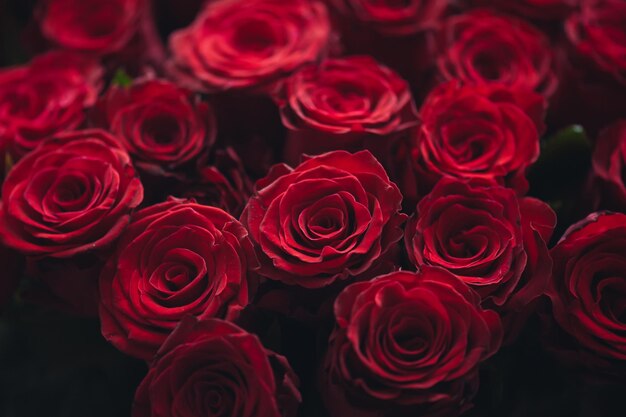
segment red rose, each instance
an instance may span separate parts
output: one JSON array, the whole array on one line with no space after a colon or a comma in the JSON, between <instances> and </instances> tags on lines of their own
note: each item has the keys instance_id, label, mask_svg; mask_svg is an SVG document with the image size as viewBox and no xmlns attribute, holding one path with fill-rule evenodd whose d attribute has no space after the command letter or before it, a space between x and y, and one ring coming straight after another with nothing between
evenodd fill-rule
<instances>
[{"instance_id":1,"label":"red rose","mask_svg":"<svg viewBox=\"0 0 626 417\"><path fill-rule=\"evenodd\" d=\"M620 120L601 132L596 141L592 159L592 169L590 177L589 192L593 199L593 209L601 208L622 211L626 210L626 120Z\"/></svg>"},{"instance_id":2,"label":"red rose","mask_svg":"<svg viewBox=\"0 0 626 417\"><path fill-rule=\"evenodd\" d=\"M509 0L472 0L473 4L479 5L487 7L491 7L535 19L560 19L564 18L577 7L580 0L517 0L513 1Z\"/></svg>"},{"instance_id":3,"label":"red rose","mask_svg":"<svg viewBox=\"0 0 626 417\"><path fill-rule=\"evenodd\" d=\"M325 7L319 1L297 0L286 2L279 0L219 0L207 3L192 25L172 34L170 38L170 48L173 55L170 68L175 76L186 86L202 91L213 92L263 86L292 72L304 64L316 61L325 53L330 36L330 25Z\"/></svg>"},{"instance_id":4,"label":"red rose","mask_svg":"<svg viewBox=\"0 0 626 417\"><path fill-rule=\"evenodd\" d=\"M464 14L448 18L441 31L440 38L439 55L437 65L440 77L446 80L456 79L469 84L481 84L487 82L499 82L513 87L534 90L548 97L553 93L557 85L557 80L552 70L552 56L548 39L539 31L525 22L514 18L495 14L485 10L476 10Z\"/></svg>"},{"instance_id":5,"label":"red rose","mask_svg":"<svg viewBox=\"0 0 626 417\"><path fill-rule=\"evenodd\" d=\"M146 7L146 0L42 0L37 11L43 36L50 41L63 48L85 52L101 54L117 52L129 43L137 31L138 22L143 11Z\"/></svg>"},{"instance_id":6,"label":"red rose","mask_svg":"<svg viewBox=\"0 0 626 417\"><path fill-rule=\"evenodd\" d=\"M518 198L512 190L488 183L444 178L435 187L418 205L415 216L408 223L405 230L405 243L410 260L420 269L425 265L439 266L453 273L479 293L488 306L493 306L503 313L526 313L531 305L544 291L551 273L551 261L546 243L550 238L556 223L556 216L547 204L533 198ZM506 329L514 333L516 329Z\"/></svg>"},{"instance_id":7,"label":"red rose","mask_svg":"<svg viewBox=\"0 0 626 417\"><path fill-rule=\"evenodd\" d=\"M554 262L553 278L547 293L551 300L554 319L560 327L576 341L573 351L578 355L578 362L591 367L597 367L611 373L619 373L623 375L626 371L626 256L626 214L593 213L585 219L571 227L551 252Z\"/></svg>"},{"instance_id":8,"label":"red rose","mask_svg":"<svg viewBox=\"0 0 626 417\"><path fill-rule=\"evenodd\" d=\"M417 273L397 272L379 277L371 281L355 283L344 289L335 302L336 327L330 338L330 344L325 363L326 378L321 384L332 417L349 416L377 417L394 416L457 416L467 407L477 388L479 364L497 351L502 337L500 321L496 313L481 309L479 296L452 274L440 268L426 267Z\"/></svg>"},{"instance_id":9,"label":"red rose","mask_svg":"<svg viewBox=\"0 0 626 417\"><path fill-rule=\"evenodd\" d=\"M36 147L42 139L66 130L70 130L79 126L84 120L84 110L94 104L97 98L99 87L99 81L102 71L96 62L78 55L64 52L51 52L34 58L27 66L16 67L0 70L0 142L7 142L10 152L14 157L19 158Z\"/></svg>"},{"instance_id":10,"label":"red rose","mask_svg":"<svg viewBox=\"0 0 626 417\"><path fill-rule=\"evenodd\" d=\"M133 220L117 245L117 250L105 267L100 277L100 289L101 297L100 316L103 336L124 353L147 360L151 359L167 336L185 315L234 319L248 303L253 271L258 265L247 231L237 220L220 209L181 200L172 199L166 202L142 209L133 216Z\"/></svg>"},{"instance_id":11,"label":"red rose","mask_svg":"<svg viewBox=\"0 0 626 417\"><path fill-rule=\"evenodd\" d=\"M214 143L216 135L216 123L212 109L189 92L165 80L145 79L135 81L130 87L112 87L98 105L99 117L103 118L103 124L118 136L122 144L136 161L136 166L153 174L166 174L162 171L173 171L195 159Z\"/></svg>"},{"instance_id":12,"label":"red rose","mask_svg":"<svg viewBox=\"0 0 626 417\"><path fill-rule=\"evenodd\" d=\"M541 96L530 91L513 89L498 84L487 84L475 86L461 86L457 81L441 85L431 92L420 109L421 124L411 146L411 158L417 182L417 188L409 184L403 188L408 199L416 190L424 196L440 178L445 177L482 179L508 185L524 193L528 186L525 177L526 170L539 156L539 135L543 130L542 119L545 103Z\"/></svg>"},{"instance_id":13,"label":"red rose","mask_svg":"<svg viewBox=\"0 0 626 417\"><path fill-rule=\"evenodd\" d=\"M306 66L285 81L283 90L278 98L283 124L289 129L286 153L286 160L291 163L299 161L302 154L316 154L339 149L356 151L365 147L383 155L396 135L417 124L416 110L407 83L393 71L379 64L372 58L364 56L328 60L319 65Z\"/></svg>"},{"instance_id":14,"label":"red rose","mask_svg":"<svg viewBox=\"0 0 626 417\"><path fill-rule=\"evenodd\" d=\"M297 388L298 380L285 358L264 348L257 337L228 322L216 319L199 320L192 317L186 317L165 342L151 366L147 375L136 392L132 417L186 417L209 416L266 417L295 417L301 399Z\"/></svg>"},{"instance_id":15,"label":"red rose","mask_svg":"<svg viewBox=\"0 0 626 417\"><path fill-rule=\"evenodd\" d=\"M581 7L579 11L571 15L567 21L565 27L569 41L573 44L579 54L588 58L594 62L599 69L614 76L621 84L626 85L626 3L621 0L581 0Z\"/></svg>"},{"instance_id":16,"label":"red rose","mask_svg":"<svg viewBox=\"0 0 626 417\"><path fill-rule=\"evenodd\" d=\"M318 288L349 277L363 274L378 263L402 236L400 225L407 217L399 212L402 197L397 187L388 178L383 168L367 150L353 154L343 151L335 151L312 158L305 157L304 161L294 169L282 164L274 166L266 177L257 182L256 189L242 215L242 221L248 229L261 257L261 274L288 284L295 284L310 288Z\"/></svg>"},{"instance_id":17,"label":"red rose","mask_svg":"<svg viewBox=\"0 0 626 417\"><path fill-rule=\"evenodd\" d=\"M395 0L329 0L339 12L350 18L354 19L384 35L393 36L403 36L410 35L423 30L433 29L437 27L439 20L450 3L446 0L411 0L399 2Z\"/></svg>"},{"instance_id":18,"label":"red rose","mask_svg":"<svg viewBox=\"0 0 626 417\"><path fill-rule=\"evenodd\" d=\"M63 258L104 249L114 242L128 224L131 211L141 203L143 196L143 188L132 167L129 155L119 147L117 140L103 130L86 130L64 133L47 140L17 163L9 173L2 187L2 206L0 210L0 235L7 246L29 255L41 255Z\"/></svg>"}]
</instances>

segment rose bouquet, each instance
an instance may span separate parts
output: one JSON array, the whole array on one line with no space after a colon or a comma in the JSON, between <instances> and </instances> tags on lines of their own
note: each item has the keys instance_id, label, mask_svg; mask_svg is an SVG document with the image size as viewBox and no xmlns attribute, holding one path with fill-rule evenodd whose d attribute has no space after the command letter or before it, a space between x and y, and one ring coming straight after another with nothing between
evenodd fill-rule
<instances>
[{"instance_id":1,"label":"rose bouquet","mask_svg":"<svg viewBox=\"0 0 626 417\"><path fill-rule=\"evenodd\" d=\"M614 0L11 0L0 6L4 39L0 53L0 359L0 416L259 417L566 417L622 417L626 392L626 1Z\"/></svg>"}]
</instances>

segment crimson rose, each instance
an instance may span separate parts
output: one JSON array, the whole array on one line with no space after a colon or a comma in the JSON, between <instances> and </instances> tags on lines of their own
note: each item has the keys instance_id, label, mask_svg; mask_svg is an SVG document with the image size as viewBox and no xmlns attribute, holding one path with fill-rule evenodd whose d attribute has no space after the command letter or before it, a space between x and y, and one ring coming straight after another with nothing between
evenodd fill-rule
<instances>
[{"instance_id":1,"label":"crimson rose","mask_svg":"<svg viewBox=\"0 0 626 417\"><path fill-rule=\"evenodd\" d=\"M252 272L258 265L247 231L237 220L219 208L201 205L188 201L171 199L166 202L145 208L134 214L132 222L118 243L117 250L105 267L100 277L100 291L101 295L100 316L103 336L124 353L147 360L151 359L167 336L185 315L234 319L247 304L252 283Z\"/></svg>"},{"instance_id":2,"label":"crimson rose","mask_svg":"<svg viewBox=\"0 0 626 417\"><path fill-rule=\"evenodd\" d=\"M76 54L65 52L52 52L35 57L28 65L0 70L0 142L6 142L10 153L15 158L19 158L36 147L43 139L63 131L76 128L83 122L85 109L93 105L97 98L102 71L97 62Z\"/></svg>"},{"instance_id":3,"label":"crimson rose","mask_svg":"<svg viewBox=\"0 0 626 417\"><path fill-rule=\"evenodd\" d=\"M625 374L626 370L626 254L623 250L626 246L626 215L613 213L593 213L585 219L569 228L552 252L554 263L554 272L547 294L551 299L554 318L559 326L576 341L574 351L578 356L578 362L591 367L596 367L611 373Z\"/></svg>"},{"instance_id":4,"label":"crimson rose","mask_svg":"<svg viewBox=\"0 0 626 417\"><path fill-rule=\"evenodd\" d=\"M376 266L402 236L401 226L406 216L399 212L402 198L398 189L389 179L383 168L368 150L353 154L343 151L334 151L315 157L305 157L303 162L294 169L282 164L274 166L266 177L257 182L256 189L242 215L242 221L248 229L261 257L261 274L276 280L309 288L319 288L330 284L335 281L362 274Z\"/></svg>"},{"instance_id":5,"label":"crimson rose","mask_svg":"<svg viewBox=\"0 0 626 417\"><path fill-rule=\"evenodd\" d=\"M614 76L622 85L626 85L626 2L619 0L581 0L581 7L579 11L571 15L566 24L566 34L578 53L592 60L599 69Z\"/></svg>"},{"instance_id":6,"label":"crimson rose","mask_svg":"<svg viewBox=\"0 0 626 417\"><path fill-rule=\"evenodd\" d=\"M488 82L497 82L518 88L534 90L548 97L553 93L557 85L557 80L552 70L552 56L548 39L539 31L525 22L514 18L496 14L486 10L475 10L464 14L450 17L445 22L440 34L439 58L437 64L440 76L445 80L458 79L464 83L477 84Z\"/></svg>"},{"instance_id":7,"label":"crimson rose","mask_svg":"<svg viewBox=\"0 0 626 417\"><path fill-rule=\"evenodd\" d=\"M526 169L539 157L539 135L544 129L542 121L545 103L541 96L530 91L510 88L497 84L470 85L462 86L457 81L441 85L431 92L420 109L421 124L412 144L411 157L418 187L409 184L402 187L408 199L417 191L424 196L441 177L482 179L508 185L522 193L527 190Z\"/></svg>"},{"instance_id":8,"label":"crimson rose","mask_svg":"<svg viewBox=\"0 0 626 417\"><path fill-rule=\"evenodd\" d=\"M200 91L212 92L263 86L292 72L304 64L316 61L325 53L330 36L330 25L326 9L320 1L296 0L286 2L282 0L220 0L207 2L195 21L188 27L172 34L170 38L170 49L173 55L170 67L173 74L184 85Z\"/></svg>"},{"instance_id":9,"label":"crimson rose","mask_svg":"<svg viewBox=\"0 0 626 417\"><path fill-rule=\"evenodd\" d=\"M340 149L356 151L365 147L383 155L396 135L415 125L417 121L416 111L408 85L399 75L367 56L327 60L319 65L310 65L297 72L285 81L282 92L278 98L283 124L289 129L287 142L286 159L289 163L299 161L302 154L317 154L332 150Z\"/></svg>"},{"instance_id":10,"label":"crimson rose","mask_svg":"<svg viewBox=\"0 0 626 417\"><path fill-rule=\"evenodd\" d=\"M146 6L146 0L42 0L37 11L40 22L41 30L45 38L62 48L98 54L104 54L118 51L128 44L136 33L139 19Z\"/></svg>"},{"instance_id":11,"label":"crimson rose","mask_svg":"<svg viewBox=\"0 0 626 417\"><path fill-rule=\"evenodd\" d=\"M224 417L228 416L247 417L295 417L300 399L300 395L297 388L298 380L285 358L264 348L257 337L228 322L216 319L199 320L193 317L186 317L162 346L148 373L136 392L132 417L185 417L208 416Z\"/></svg>"},{"instance_id":12,"label":"crimson rose","mask_svg":"<svg viewBox=\"0 0 626 417\"><path fill-rule=\"evenodd\" d=\"M329 0L332 5L341 13L360 22L384 35L397 36L403 36L410 35L422 30L433 29L437 27L440 18L448 6L448 0L411 0L400 2L396 0Z\"/></svg>"},{"instance_id":13,"label":"crimson rose","mask_svg":"<svg viewBox=\"0 0 626 417\"><path fill-rule=\"evenodd\" d=\"M47 140L17 163L9 173L2 187L2 206L0 210L0 235L7 246L29 255L43 255L59 258L63 258L107 248L120 235L129 222L130 212L142 202L143 188L135 173L128 154L120 147L116 139L103 130L84 130L64 133Z\"/></svg>"},{"instance_id":14,"label":"crimson rose","mask_svg":"<svg viewBox=\"0 0 626 417\"><path fill-rule=\"evenodd\" d=\"M484 302L504 313L526 313L531 305L544 291L551 273L551 261L546 243L550 238L556 223L556 216L547 204L530 197L518 198L512 190L489 183L444 178L435 187L418 205L415 216L409 221L405 230L405 243L410 260L420 269L425 265L439 266L452 272L480 294ZM505 329L513 333L518 329Z\"/></svg>"},{"instance_id":15,"label":"crimson rose","mask_svg":"<svg viewBox=\"0 0 626 417\"><path fill-rule=\"evenodd\" d=\"M136 166L153 174L166 174L162 171L172 171L194 160L214 143L216 134L215 118L210 107L189 92L165 80L151 79L142 79L134 82L131 86L125 87L112 86L105 96L98 104L99 116L105 126L117 135L122 144L136 161Z\"/></svg>"},{"instance_id":16,"label":"crimson rose","mask_svg":"<svg viewBox=\"0 0 626 417\"><path fill-rule=\"evenodd\" d=\"M594 209L600 208L621 211L626 210L626 120L621 120L602 131L595 142L595 147L592 160L592 168L588 192L593 198L592 202Z\"/></svg>"},{"instance_id":17,"label":"crimson rose","mask_svg":"<svg viewBox=\"0 0 626 417\"><path fill-rule=\"evenodd\" d=\"M478 365L499 350L502 334L500 321L497 313L480 308L480 297L455 276L441 268L425 267L417 273L397 272L379 277L371 281L352 284L341 292L334 305L337 326L332 334L325 364L325 378L322 385L327 405L333 417L348 416L378 417L423 416L456 416L467 407L478 386Z\"/></svg>"}]
</instances>

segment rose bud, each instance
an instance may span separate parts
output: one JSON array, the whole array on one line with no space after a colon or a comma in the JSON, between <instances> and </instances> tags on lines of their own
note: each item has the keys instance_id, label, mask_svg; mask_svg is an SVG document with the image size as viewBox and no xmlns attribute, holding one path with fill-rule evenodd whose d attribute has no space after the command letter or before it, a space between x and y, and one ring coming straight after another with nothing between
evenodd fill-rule
<instances>
[{"instance_id":1,"label":"rose bud","mask_svg":"<svg viewBox=\"0 0 626 417\"><path fill-rule=\"evenodd\" d=\"M506 0L471 0L472 4L496 9L533 19L563 19L576 8L581 0L518 0L514 1Z\"/></svg>"},{"instance_id":2,"label":"rose bud","mask_svg":"<svg viewBox=\"0 0 626 417\"><path fill-rule=\"evenodd\" d=\"M408 151L414 176L405 175L406 181L402 188L406 198L414 202L430 191L436 182L443 177L483 179L511 187L523 194L527 191L528 185L525 176L527 169L539 156L539 136L544 130L542 119L545 108L545 102L540 95L527 90L514 89L499 84L467 85L463 86L455 81L441 85L431 92L420 109L421 123Z\"/></svg>"},{"instance_id":3,"label":"rose bud","mask_svg":"<svg viewBox=\"0 0 626 417\"><path fill-rule=\"evenodd\" d=\"M551 271L552 263L546 243L550 238L556 223L556 215L547 204L530 197L518 198L514 191L488 182L443 178L435 187L418 205L414 216L405 227L405 244L411 262L419 269L427 265L442 267L453 273L476 291L481 297L484 305L501 313L505 322L505 332L510 339L514 338L524 323L526 315L531 312L536 300L544 293Z\"/></svg>"},{"instance_id":4,"label":"rose bud","mask_svg":"<svg viewBox=\"0 0 626 417\"><path fill-rule=\"evenodd\" d=\"M330 36L330 25L326 9L320 1L297 0L286 2L279 0L216 0L207 3L191 25L171 34L169 44L172 55L170 67L173 76L184 86L203 92L217 92L235 89L262 88L292 72L304 64L316 61L325 54Z\"/></svg>"},{"instance_id":5,"label":"rose bud","mask_svg":"<svg viewBox=\"0 0 626 417\"><path fill-rule=\"evenodd\" d=\"M143 188L133 169L129 155L119 145L117 140L104 131L96 129L62 133L45 141L12 167L2 187L2 205L0 209L0 236L6 245L25 254L61 258L107 250L128 224L131 211L141 203L143 196Z\"/></svg>"},{"instance_id":6,"label":"rose bud","mask_svg":"<svg viewBox=\"0 0 626 417\"><path fill-rule=\"evenodd\" d=\"M344 150L355 151L366 148L376 155L384 156L398 137L417 124L417 113L407 83L395 73L369 57L364 56L328 60L319 65L310 65L299 71L285 81L282 92L277 98L280 108L283 124L289 129L284 159L289 163L297 163L303 154L318 154L333 150Z\"/></svg>"},{"instance_id":7,"label":"rose bud","mask_svg":"<svg viewBox=\"0 0 626 417\"><path fill-rule=\"evenodd\" d=\"M596 140L592 160L592 168L587 195L592 196L592 203L594 211L600 208L618 211L626 211L626 120L620 120L601 132Z\"/></svg>"},{"instance_id":8,"label":"rose bud","mask_svg":"<svg viewBox=\"0 0 626 417\"><path fill-rule=\"evenodd\" d=\"M476 10L448 18L443 25L439 38L439 54L437 65L440 79L447 80L457 79L466 84L482 84L486 82L499 82L515 88L534 90L549 98L557 87L558 81L552 70L552 56L548 39L540 32L526 22L511 17L495 14L486 10Z\"/></svg>"},{"instance_id":9,"label":"rose bud","mask_svg":"<svg viewBox=\"0 0 626 417\"><path fill-rule=\"evenodd\" d=\"M559 76L562 86L558 91L554 105L549 109L552 117L551 125L564 126L575 123L583 125L588 132L593 135L619 118L626 118L626 3L618 0L582 0L580 9L571 15L565 24L566 41L557 50Z\"/></svg>"},{"instance_id":10,"label":"rose bud","mask_svg":"<svg viewBox=\"0 0 626 417\"><path fill-rule=\"evenodd\" d=\"M257 337L228 322L216 319L197 319L193 317L186 317L163 344L135 395L132 417L167 417L226 416L249 417L295 417L301 399L297 386L299 380L284 357L264 348Z\"/></svg>"},{"instance_id":11,"label":"rose bud","mask_svg":"<svg viewBox=\"0 0 626 417\"><path fill-rule=\"evenodd\" d=\"M18 159L36 147L43 139L66 130L71 130L80 126L85 119L85 109L93 105L97 98L102 71L97 62L79 55L66 52L51 52L35 57L28 65L0 70L0 142L4 142L14 160Z\"/></svg>"},{"instance_id":12,"label":"rose bud","mask_svg":"<svg viewBox=\"0 0 626 417\"><path fill-rule=\"evenodd\" d=\"M246 230L236 219L219 208L201 205L190 201L171 199L166 202L145 208L137 212L127 230L120 239L115 252L100 275L100 291L101 297L100 314L102 333L113 345L126 354L147 360L152 358L162 343L183 317L190 314L202 318L218 317L232 321L247 304L254 284L253 271L259 266Z\"/></svg>"},{"instance_id":13,"label":"rose bud","mask_svg":"<svg viewBox=\"0 0 626 417\"><path fill-rule=\"evenodd\" d=\"M363 151L353 154L343 151L334 151L315 157L304 157L302 163L293 169L283 164L274 166L266 177L257 182L255 191L243 212L241 220L248 229L257 249L261 262L260 274L271 279L308 288L320 288L338 281L361 275L380 265L402 236L401 225L407 217L400 212L402 197L397 187L389 179L384 169L369 151Z\"/></svg>"},{"instance_id":14,"label":"rose bud","mask_svg":"<svg viewBox=\"0 0 626 417\"><path fill-rule=\"evenodd\" d=\"M330 338L330 346L325 360L321 388L331 416L393 417L406 416L457 416L472 405L470 401L478 389L478 365L499 350L502 336L500 320L497 313L480 308L480 297L454 275L440 268L425 267L417 273L401 271L382 276L369 281L352 284L342 291L336 300L334 308L337 325Z\"/></svg>"},{"instance_id":15,"label":"rose bud","mask_svg":"<svg viewBox=\"0 0 626 417\"><path fill-rule=\"evenodd\" d=\"M626 215L609 213L593 213L583 220L569 228L557 245L551 252L554 262L553 274L547 294L551 300L554 319L562 331L572 340L570 344L565 337L558 337L556 349L564 359L574 360L576 364L622 377L626 374L626 277Z\"/></svg>"}]
</instances>

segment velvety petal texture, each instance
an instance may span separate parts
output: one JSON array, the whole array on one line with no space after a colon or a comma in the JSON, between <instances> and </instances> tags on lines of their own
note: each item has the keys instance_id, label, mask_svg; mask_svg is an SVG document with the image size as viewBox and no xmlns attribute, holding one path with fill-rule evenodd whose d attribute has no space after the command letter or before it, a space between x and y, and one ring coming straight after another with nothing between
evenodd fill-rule
<instances>
[{"instance_id":1,"label":"velvety petal texture","mask_svg":"<svg viewBox=\"0 0 626 417\"><path fill-rule=\"evenodd\" d=\"M614 76L622 85L626 85L626 2L619 0L581 0L580 10L570 16L565 25L565 30L569 40L574 46L578 53L591 59L599 69Z\"/></svg>"},{"instance_id":2,"label":"velvety petal texture","mask_svg":"<svg viewBox=\"0 0 626 417\"><path fill-rule=\"evenodd\" d=\"M219 0L207 2L202 10L191 25L172 34L169 41L172 56L170 68L173 75L184 85L201 91L214 92L236 89L260 87L287 75L306 63L314 62L325 54L328 46L331 30L326 7L320 1L296 0L287 2L280 0Z\"/></svg>"},{"instance_id":3,"label":"velvety petal texture","mask_svg":"<svg viewBox=\"0 0 626 417\"><path fill-rule=\"evenodd\" d=\"M477 388L478 378L478 365L497 351L502 339L501 322L496 312L481 309L479 296L454 275L440 268L426 266L417 273L401 271L378 277L371 281L352 284L342 291L335 302L334 308L337 325L330 338L330 346L326 357L322 387L327 405L333 417L346 416L453 416L466 409Z\"/></svg>"},{"instance_id":4,"label":"velvety petal texture","mask_svg":"<svg viewBox=\"0 0 626 417\"><path fill-rule=\"evenodd\" d=\"M201 101L190 92L166 80L145 78L137 80L129 87L112 86L98 104L98 118L102 119L102 124L116 134L122 144L136 161L137 166L156 174L160 170L174 170L194 160L214 143L217 131L215 117L211 108L208 104Z\"/></svg>"},{"instance_id":5,"label":"velvety petal texture","mask_svg":"<svg viewBox=\"0 0 626 417\"><path fill-rule=\"evenodd\" d=\"M233 324L219 319L201 319L186 317L166 341L153 362L147 375L137 390L132 413L132 417L191 417L204 416L227 417L295 417L300 399L300 395L297 388L298 380L285 358L264 348L258 338Z\"/></svg>"},{"instance_id":6,"label":"velvety petal texture","mask_svg":"<svg viewBox=\"0 0 626 417\"><path fill-rule=\"evenodd\" d=\"M603 208L618 211L626 211L626 119L618 121L601 132L596 140L593 155L588 194L592 199L593 209Z\"/></svg>"},{"instance_id":7,"label":"velvety petal texture","mask_svg":"<svg viewBox=\"0 0 626 417\"><path fill-rule=\"evenodd\" d=\"M439 76L445 80L458 79L464 83L477 84L488 82L499 82L513 87L534 90L548 97L553 93L559 83L552 69L552 55L547 37L531 25L521 20L504 15L500 15L488 10L478 9L448 18L441 29L438 61L437 65Z\"/></svg>"},{"instance_id":8,"label":"velvety petal texture","mask_svg":"<svg viewBox=\"0 0 626 417\"><path fill-rule=\"evenodd\" d=\"M584 359L581 363L586 366L595 367L609 373L626 374L626 251L626 215L619 213L598 212L590 215L585 219L569 228L552 252L554 267L553 278L547 293L551 300L554 319L560 327L577 342L576 350Z\"/></svg>"},{"instance_id":9,"label":"velvety petal texture","mask_svg":"<svg viewBox=\"0 0 626 417\"><path fill-rule=\"evenodd\" d=\"M468 179L474 178L491 181L517 189L522 194L527 191L526 170L539 156L539 135L544 131L543 118L545 102L540 95L527 90L514 89L500 84L464 85L454 81L440 85L429 94L420 110L421 123L411 145L411 157L417 186L410 184L402 187L406 195L428 192L441 177Z\"/></svg>"},{"instance_id":10,"label":"velvety petal texture","mask_svg":"<svg viewBox=\"0 0 626 417\"><path fill-rule=\"evenodd\" d=\"M530 197L518 198L513 190L489 183L473 180L442 179L433 190L418 205L414 217L409 221L405 230L405 242L409 257L418 269L426 265L439 266L452 272L480 294L484 304L494 308L504 315L525 313L545 290L550 277L552 264L546 243L549 239L556 224L556 216L547 204Z\"/></svg>"},{"instance_id":11,"label":"velvety petal texture","mask_svg":"<svg viewBox=\"0 0 626 417\"><path fill-rule=\"evenodd\" d=\"M99 92L102 69L96 61L77 54L66 52L50 52L36 57L29 64L0 70L0 142L5 141L9 151L14 159L18 159L33 149L44 139L52 135L79 127L85 119L85 110L95 103Z\"/></svg>"},{"instance_id":12,"label":"velvety petal texture","mask_svg":"<svg viewBox=\"0 0 626 417\"><path fill-rule=\"evenodd\" d=\"M247 304L255 284L253 272L258 265L248 233L236 219L219 208L201 205L191 201L171 199L170 200L138 211L117 246L117 250L105 267L100 277L101 306L100 313L102 332L105 338L122 351L130 355L147 360L152 358L162 343L183 317L190 315L203 318L217 317L232 320Z\"/></svg>"},{"instance_id":13,"label":"velvety petal texture","mask_svg":"<svg viewBox=\"0 0 626 417\"><path fill-rule=\"evenodd\" d=\"M402 198L398 188L391 182L382 166L367 150L353 154L343 151L334 151L316 157L306 158L300 165L293 169L285 165L275 165L266 177L257 182L255 191L242 215L242 221L249 230L258 250L262 265L261 274L272 279L309 288L319 288L330 284L335 281L362 274L377 264L402 237L401 225L407 217L399 212Z\"/></svg>"},{"instance_id":14,"label":"velvety petal texture","mask_svg":"<svg viewBox=\"0 0 626 417\"><path fill-rule=\"evenodd\" d=\"M0 211L0 236L6 245L29 255L41 255L63 258L107 248L117 239L129 222L131 211L141 203L143 196L143 188L135 173L128 153L119 146L119 141L105 131L94 129L60 134L43 142L33 151L28 154L11 169L2 187L2 205Z\"/></svg>"},{"instance_id":15,"label":"velvety petal texture","mask_svg":"<svg viewBox=\"0 0 626 417\"><path fill-rule=\"evenodd\" d=\"M45 38L62 48L89 53L104 54L118 51L128 44L137 30L139 19L149 0L42 0L39 5L38 15L42 32Z\"/></svg>"}]
</instances>

